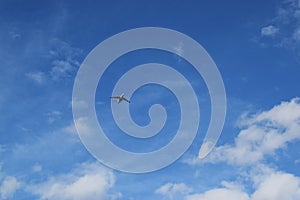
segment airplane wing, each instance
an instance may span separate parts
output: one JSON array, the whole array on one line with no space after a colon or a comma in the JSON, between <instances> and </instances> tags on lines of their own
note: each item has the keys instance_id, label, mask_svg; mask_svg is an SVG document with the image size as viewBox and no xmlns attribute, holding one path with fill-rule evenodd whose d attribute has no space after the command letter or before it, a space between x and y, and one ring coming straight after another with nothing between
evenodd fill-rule
<instances>
[{"instance_id":1,"label":"airplane wing","mask_svg":"<svg viewBox=\"0 0 300 200\"><path fill-rule=\"evenodd\" d=\"M124 100L129 103L131 102L127 99L125 98L124 98L122 99Z\"/></svg>"},{"instance_id":2,"label":"airplane wing","mask_svg":"<svg viewBox=\"0 0 300 200\"><path fill-rule=\"evenodd\" d=\"M116 96L112 96L109 98L115 98L119 99L121 97Z\"/></svg>"}]
</instances>

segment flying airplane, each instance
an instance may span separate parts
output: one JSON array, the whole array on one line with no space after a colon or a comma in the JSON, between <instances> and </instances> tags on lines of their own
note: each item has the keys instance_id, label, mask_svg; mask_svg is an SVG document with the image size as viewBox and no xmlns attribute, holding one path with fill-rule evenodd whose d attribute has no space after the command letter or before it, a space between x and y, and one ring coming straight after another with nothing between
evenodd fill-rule
<instances>
[{"instance_id":1,"label":"flying airplane","mask_svg":"<svg viewBox=\"0 0 300 200\"><path fill-rule=\"evenodd\" d=\"M117 100L118 105L120 102L124 100L125 101L129 103L130 103L130 101L124 97L124 93L119 96L111 96L110 98L118 99Z\"/></svg>"}]
</instances>

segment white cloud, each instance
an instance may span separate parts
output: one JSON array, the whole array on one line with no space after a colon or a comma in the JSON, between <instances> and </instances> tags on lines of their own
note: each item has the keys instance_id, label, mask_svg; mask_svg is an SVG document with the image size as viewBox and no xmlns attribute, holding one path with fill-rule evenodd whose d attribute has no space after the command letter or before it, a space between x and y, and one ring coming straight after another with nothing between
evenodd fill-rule
<instances>
[{"instance_id":1,"label":"white cloud","mask_svg":"<svg viewBox=\"0 0 300 200\"><path fill-rule=\"evenodd\" d=\"M278 172L274 172L268 175L264 174L256 174L253 178L258 176L262 176L257 188L255 188L253 193L249 195L245 192L237 188L233 188L227 187L211 189L203 193L198 193L186 196L185 199L188 200L212 200L219 199L242 200L280 200L285 199L294 200L298 200L300 196L300 178L288 173Z\"/></svg>"},{"instance_id":2,"label":"white cloud","mask_svg":"<svg viewBox=\"0 0 300 200\"><path fill-rule=\"evenodd\" d=\"M252 168L248 174L246 173L239 177L240 180L241 178L244 182L229 182L223 181L220 187L210 189L201 193L189 193L179 199L192 200L212 200L219 199L242 200L280 200L285 199L294 200L298 200L300 196L300 177L295 176L295 175L275 170L265 165L257 165ZM252 192L247 193L244 189L245 181L250 181L253 185ZM247 185L250 186L251 184Z\"/></svg>"},{"instance_id":3,"label":"white cloud","mask_svg":"<svg viewBox=\"0 0 300 200\"><path fill-rule=\"evenodd\" d=\"M72 73L76 70L74 69L80 65L80 64L77 59L79 55L81 55L82 51L80 49L72 47L71 45L67 43L57 39L53 39L51 42L53 46L51 50L49 51L49 55L53 58L52 67L50 71L50 75L51 77L54 81L58 81L62 79L71 77Z\"/></svg>"},{"instance_id":4,"label":"white cloud","mask_svg":"<svg viewBox=\"0 0 300 200\"><path fill-rule=\"evenodd\" d=\"M263 181L262 181L257 189L253 194L251 200L262 200L266 199L266 200L270 199L275 200L280 200L284 199L295 200L299 199L300 195L300 178L295 176L291 174L277 172L277 173L272 174L269 176Z\"/></svg>"},{"instance_id":5,"label":"white cloud","mask_svg":"<svg viewBox=\"0 0 300 200\"><path fill-rule=\"evenodd\" d=\"M39 84L41 84L45 82L46 78L45 74L42 72L29 72L31 73L27 73L26 76L30 79L34 81Z\"/></svg>"},{"instance_id":6,"label":"white cloud","mask_svg":"<svg viewBox=\"0 0 300 200\"><path fill-rule=\"evenodd\" d=\"M42 171L42 166L39 164L37 163L33 165L32 168L33 173L34 172L38 172Z\"/></svg>"},{"instance_id":7,"label":"white cloud","mask_svg":"<svg viewBox=\"0 0 300 200\"><path fill-rule=\"evenodd\" d=\"M66 169L72 169L75 163L76 164L78 159L81 160L87 155L86 151L83 146L79 139L77 134L74 134L73 130L70 124L70 128L65 127L45 133L40 136L34 137L34 139L28 142L24 143L15 144L6 147L5 155L0 162L4 162L5 169L9 169L9 167L13 166L13 172L17 172L18 177L22 178L22 185L29 184L33 182L37 182L41 178L44 180L49 175L54 173L52 172L60 173L65 172ZM0 172L0 185L1 183L1 170ZM61 166L65 166L62 169Z\"/></svg>"},{"instance_id":8,"label":"white cloud","mask_svg":"<svg viewBox=\"0 0 300 200\"><path fill-rule=\"evenodd\" d=\"M196 194L190 195L185 198L187 200L215 200L219 199L238 200L249 200L249 196L244 192L240 191L232 190L225 188L216 188L218 189L213 189L206 192L202 194Z\"/></svg>"},{"instance_id":9,"label":"white cloud","mask_svg":"<svg viewBox=\"0 0 300 200\"><path fill-rule=\"evenodd\" d=\"M263 46L269 44L275 47L281 47L296 51L296 53L300 53L299 43L300 41L300 35L299 31L300 27L300 11L299 0L282 0L280 5L276 12L275 16L268 22L272 25L261 28L261 36L267 36L272 38L272 41L264 41L265 37L261 37L258 42Z\"/></svg>"},{"instance_id":10,"label":"white cloud","mask_svg":"<svg viewBox=\"0 0 300 200\"><path fill-rule=\"evenodd\" d=\"M74 70L74 68L71 62L63 60L56 60L54 61L53 62L53 66L50 73L53 80L57 80L56 81L62 78L66 78L70 77L70 75Z\"/></svg>"},{"instance_id":11,"label":"white cloud","mask_svg":"<svg viewBox=\"0 0 300 200\"><path fill-rule=\"evenodd\" d=\"M292 36L295 41L300 42L300 27L294 31L293 36Z\"/></svg>"},{"instance_id":12,"label":"white cloud","mask_svg":"<svg viewBox=\"0 0 300 200\"><path fill-rule=\"evenodd\" d=\"M71 77L76 70L76 69L80 64L78 60L78 56L82 54L82 50L73 47L69 44L60 40L56 39L54 39L50 41L50 46L49 55L46 56L51 60L52 65L50 70L46 72L37 71L33 72L25 73L26 77L40 84L45 83L47 79L47 77L50 78L55 81L58 81L62 79Z\"/></svg>"},{"instance_id":13,"label":"white cloud","mask_svg":"<svg viewBox=\"0 0 300 200\"><path fill-rule=\"evenodd\" d=\"M278 28L273 25L268 25L270 26L263 27L261 30L261 35L264 36L274 36L277 32L278 34L279 29L280 28Z\"/></svg>"},{"instance_id":14,"label":"white cloud","mask_svg":"<svg viewBox=\"0 0 300 200\"><path fill-rule=\"evenodd\" d=\"M183 183L167 183L163 185L154 192L157 194L159 194L165 197L166 198L171 200L176 199L181 199L182 195L186 195L192 192L192 189Z\"/></svg>"},{"instance_id":15,"label":"white cloud","mask_svg":"<svg viewBox=\"0 0 300 200\"><path fill-rule=\"evenodd\" d=\"M274 200L285 199L289 199L294 200L299 199L300 193L300 177L296 176L292 174L280 171L276 171L276 170L271 168L266 165L257 165L251 169L251 171L248 175L252 182L254 187L254 191L251 196L251 200L271 199Z\"/></svg>"},{"instance_id":16,"label":"white cloud","mask_svg":"<svg viewBox=\"0 0 300 200\"><path fill-rule=\"evenodd\" d=\"M212 189L205 192L201 194L195 194L186 196L186 200L210 200L221 199L240 200L249 200L249 198L248 194L243 191L243 187L239 183L229 182L224 181L220 184L224 187Z\"/></svg>"},{"instance_id":17,"label":"white cloud","mask_svg":"<svg viewBox=\"0 0 300 200\"><path fill-rule=\"evenodd\" d=\"M49 55L56 59L71 61L75 63L76 64L80 64L76 61L76 57L77 57L82 54L82 50L78 48L74 47L72 47L69 43L62 41L58 39L52 39L50 42L52 46L50 50L49 51Z\"/></svg>"},{"instance_id":18,"label":"white cloud","mask_svg":"<svg viewBox=\"0 0 300 200\"><path fill-rule=\"evenodd\" d=\"M74 125L72 125L57 130L52 133L44 134L44 136L39 138L35 138L32 143L14 145L12 149L7 148L7 155L3 161L8 166L15 164L15 170L22 175L22 185L17 184L12 178L7 184L7 181L1 184L2 180L6 176L6 173L1 174L1 162L0 165L0 199L7 199L2 196L13 196L13 189L8 190L8 185L18 186L21 191L39 197L36 199L45 199L49 200L56 199L60 199L65 200L70 199L74 200L89 199L116 199L123 196L119 193L110 194L109 190L114 186L115 178L113 172L105 168L98 162L93 163L89 162L74 166L75 161L71 160L79 155L79 159L82 159L84 148L81 143L79 145L79 139L75 133ZM73 169L67 172L60 169L60 165L64 165L63 169L70 168ZM59 174L56 174L58 170Z\"/></svg>"},{"instance_id":19,"label":"white cloud","mask_svg":"<svg viewBox=\"0 0 300 200\"><path fill-rule=\"evenodd\" d=\"M112 199L117 198L121 196L120 194L112 195L108 195L108 190L113 187L115 181L115 177L113 173L109 170L103 167L97 163L83 163L75 169L69 173L51 177L45 182L34 185L28 186L27 190L31 192L31 193L40 197L40 199L54 200L58 199L65 200L78 200L87 199L91 200L108 199Z\"/></svg>"},{"instance_id":20,"label":"white cloud","mask_svg":"<svg viewBox=\"0 0 300 200\"><path fill-rule=\"evenodd\" d=\"M47 112L48 119L48 123L51 124L57 120L59 120L61 117L62 113L59 111L56 110L52 111L48 113Z\"/></svg>"},{"instance_id":21,"label":"white cloud","mask_svg":"<svg viewBox=\"0 0 300 200\"><path fill-rule=\"evenodd\" d=\"M75 127L75 125L73 122L71 123L67 126L63 128L63 132L64 132L71 135L76 135L77 137L77 131Z\"/></svg>"},{"instance_id":22,"label":"white cloud","mask_svg":"<svg viewBox=\"0 0 300 200\"><path fill-rule=\"evenodd\" d=\"M245 115L240 119L239 124L240 128L242 129L236 138L233 144L227 144L219 147L208 156L206 162L210 162L214 163L221 162L226 162L238 167L238 175L235 180L230 179L232 182L223 181L221 186L213 188L200 193L191 193L185 196L185 200L211 200L215 199L248 200L279 200L284 199L297 200L300 196L300 177L295 175L274 169L263 162L266 155L276 155L276 150L285 148L289 143L300 139L300 99L295 98L290 101L283 102L269 110L252 115ZM197 159L190 163L191 164L199 163L199 159Z\"/></svg>"},{"instance_id":23,"label":"white cloud","mask_svg":"<svg viewBox=\"0 0 300 200\"><path fill-rule=\"evenodd\" d=\"M20 188L21 184L21 183L17 181L17 179L13 176L9 176L5 177L0 186L0 195L1 199L8 199L12 198L15 192Z\"/></svg>"},{"instance_id":24,"label":"white cloud","mask_svg":"<svg viewBox=\"0 0 300 200\"><path fill-rule=\"evenodd\" d=\"M233 145L228 144L215 148L211 154L203 162L211 162L213 163L222 161L235 165L247 165L256 164L264 159L266 155L271 155L277 150L283 148L290 142L300 139L300 104L299 99L295 98L288 102L283 102L279 105L274 107L270 110L251 116L244 117L240 122L242 128Z\"/></svg>"},{"instance_id":25,"label":"white cloud","mask_svg":"<svg viewBox=\"0 0 300 200\"><path fill-rule=\"evenodd\" d=\"M283 0L281 6L278 8L277 13L275 19L275 21L279 22L283 24L291 24L293 20L299 20L298 16L297 18L299 11L300 11L299 0ZM295 21L296 23L299 21Z\"/></svg>"}]
</instances>

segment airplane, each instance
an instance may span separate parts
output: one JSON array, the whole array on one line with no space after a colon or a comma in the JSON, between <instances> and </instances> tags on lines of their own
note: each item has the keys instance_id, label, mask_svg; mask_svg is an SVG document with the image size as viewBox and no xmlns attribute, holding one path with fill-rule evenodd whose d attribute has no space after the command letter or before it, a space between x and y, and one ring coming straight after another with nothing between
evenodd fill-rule
<instances>
[{"instance_id":1,"label":"airplane","mask_svg":"<svg viewBox=\"0 0 300 200\"><path fill-rule=\"evenodd\" d=\"M125 101L129 103L130 103L130 101L124 97L124 93L119 96L112 96L109 98L113 99L111 98L117 99L117 103L119 104L120 102L124 100Z\"/></svg>"}]
</instances>

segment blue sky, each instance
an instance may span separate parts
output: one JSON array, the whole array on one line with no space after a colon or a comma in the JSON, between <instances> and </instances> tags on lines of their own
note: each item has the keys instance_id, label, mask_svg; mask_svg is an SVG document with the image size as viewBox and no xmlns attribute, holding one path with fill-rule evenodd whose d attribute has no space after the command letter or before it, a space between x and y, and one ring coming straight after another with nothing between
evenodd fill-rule
<instances>
[{"instance_id":1,"label":"blue sky","mask_svg":"<svg viewBox=\"0 0 300 200\"><path fill-rule=\"evenodd\" d=\"M225 199L237 200L288 199L299 199L300 195L300 132L300 93L298 86L300 75L300 0L228 1L120 1L0 1L0 193L0 199L171 199L202 200ZM140 64L155 62L171 66L187 77L196 91L201 113L198 133L193 143L181 158L166 168L154 172L142 174L132 174L117 171L103 165L90 154L80 140L74 126L72 111L72 90L77 71L89 52L101 42L114 35L123 31L142 27L160 27L172 29L184 33L202 45L214 60L223 78L227 97L227 113L223 131L215 149L203 160L198 159L198 153L210 120L210 103L208 91L204 81L185 60L166 52L151 50L138 51L122 56L112 64L100 81L95 97L95 108L99 122L105 131L110 132L107 136L117 145L129 151L142 152L152 151L168 143L174 136L179 125L180 115L180 106L174 95L168 88L153 84L141 87L131 97L130 111L133 119L139 126L146 125L151 121L147 114L151 105L159 103L165 107L168 117L160 134L144 140L130 137L124 134L114 121L109 97L112 93L115 84L123 73ZM113 104L121 107L125 104Z\"/></svg>"}]
</instances>

